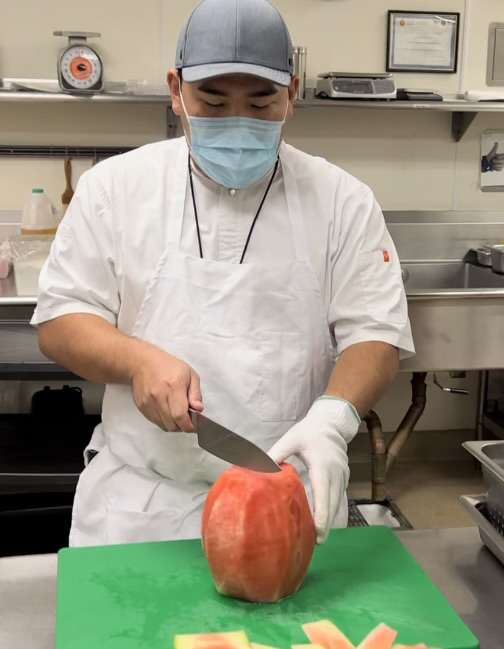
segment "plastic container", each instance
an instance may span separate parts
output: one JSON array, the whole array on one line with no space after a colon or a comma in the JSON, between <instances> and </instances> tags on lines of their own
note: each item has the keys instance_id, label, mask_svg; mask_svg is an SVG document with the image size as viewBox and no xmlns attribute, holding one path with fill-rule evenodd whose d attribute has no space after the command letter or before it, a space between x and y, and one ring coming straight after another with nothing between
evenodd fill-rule
<instances>
[{"instance_id":1,"label":"plastic container","mask_svg":"<svg viewBox=\"0 0 504 649\"><path fill-rule=\"evenodd\" d=\"M38 283L40 272L49 254L54 237L49 235L30 236L22 235L8 239L10 258L13 264L16 289L18 295L34 297L38 296Z\"/></svg>"},{"instance_id":2,"label":"plastic container","mask_svg":"<svg viewBox=\"0 0 504 649\"><path fill-rule=\"evenodd\" d=\"M33 255L23 259L19 259L14 262L14 273L17 295L24 296L34 297L38 296L38 286L39 276L48 255Z\"/></svg>"},{"instance_id":3,"label":"plastic container","mask_svg":"<svg viewBox=\"0 0 504 649\"><path fill-rule=\"evenodd\" d=\"M2 279L6 279L8 276L10 272L12 266L11 262L7 259L0 257L0 280Z\"/></svg>"},{"instance_id":4,"label":"plastic container","mask_svg":"<svg viewBox=\"0 0 504 649\"><path fill-rule=\"evenodd\" d=\"M53 203L45 194L43 189L38 188L34 188L29 199L26 203L23 210L21 232L22 235L54 235L60 220L60 216Z\"/></svg>"}]
</instances>

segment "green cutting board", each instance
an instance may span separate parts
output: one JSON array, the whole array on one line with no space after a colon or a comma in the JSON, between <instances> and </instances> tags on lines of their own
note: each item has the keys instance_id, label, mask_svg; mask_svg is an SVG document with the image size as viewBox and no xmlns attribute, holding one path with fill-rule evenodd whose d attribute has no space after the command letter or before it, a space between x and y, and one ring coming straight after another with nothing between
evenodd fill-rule
<instances>
[{"instance_id":1,"label":"green cutting board","mask_svg":"<svg viewBox=\"0 0 504 649\"><path fill-rule=\"evenodd\" d=\"M252 641L284 649L307 641L300 627L304 623L326 618L332 620L356 645L377 623L384 622L399 631L397 642L408 644L422 643L441 649L477 649L479 643L441 594L388 528L369 527L333 530L326 544L316 548L308 575L297 594L279 603L258 605L222 597L215 591L199 541L179 541L113 546L65 549L59 553L58 576L56 649L171 649L174 634L239 630L244 629Z\"/></svg>"}]
</instances>

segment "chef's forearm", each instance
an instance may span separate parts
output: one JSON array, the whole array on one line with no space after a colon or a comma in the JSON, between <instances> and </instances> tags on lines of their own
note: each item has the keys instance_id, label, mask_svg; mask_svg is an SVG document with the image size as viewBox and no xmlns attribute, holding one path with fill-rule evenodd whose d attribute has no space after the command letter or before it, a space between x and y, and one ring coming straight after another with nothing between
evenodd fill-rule
<instances>
[{"instance_id":1,"label":"chef's forearm","mask_svg":"<svg viewBox=\"0 0 504 649\"><path fill-rule=\"evenodd\" d=\"M336 362L325 395L342 397L350 402L357 410L361 417L366 415L370 409L374 406L396 374L399 364L399 356L397 348L386 343L374 341L359 343L348 347L341 355Z\"/></svg>"},{"instance_id":2,"label":"chef's forearm","mask_svg":"<svg viewBox=\"0 0 504 649\"><path fill-rule=\"evenodd\" d=\"M142 356L151 347L147 343L128 337L102 318L88 314L69 314L41 324L38 328L38 337L40 349L47 357L87 380L104 383L130 383L135 366L139 363Z\"/></svg>"}]
</instances>

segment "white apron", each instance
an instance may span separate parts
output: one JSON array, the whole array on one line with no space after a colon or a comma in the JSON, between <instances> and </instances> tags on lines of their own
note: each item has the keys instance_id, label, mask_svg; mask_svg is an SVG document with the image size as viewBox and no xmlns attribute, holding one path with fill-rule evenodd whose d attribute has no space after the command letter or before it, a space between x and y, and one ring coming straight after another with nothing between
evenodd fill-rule
<instances>
[{"instance_id":1,"label":"white apron","mask_svg":"<svg viewBox=\"0 0 504 649\"><path fill-rule=\"evenodd\" d=\"M166 246L147 289L132 335L156 345L191 365L200 376L205 415L268 450L295 422L300 420L326 387L335 359L328 323L317 279L311 266L297 186L288 151L283 150L280 157L296 260L277 264L273 258L256 263L224 263L189 256L179 251L187 184L187 149L182 147L175 169L175 188L166 207L167 233ZM103 406L102 423L93 436L90 447L100 451L84 470L76 491L70 545L88 545L199 537L202 507L209 487L228 465L198 447L195 434L165 432L144 418L134 403L130 385L107 385ZM346 498L333 525L346 526L348 513Z\"/></svg>"}]
</instances>

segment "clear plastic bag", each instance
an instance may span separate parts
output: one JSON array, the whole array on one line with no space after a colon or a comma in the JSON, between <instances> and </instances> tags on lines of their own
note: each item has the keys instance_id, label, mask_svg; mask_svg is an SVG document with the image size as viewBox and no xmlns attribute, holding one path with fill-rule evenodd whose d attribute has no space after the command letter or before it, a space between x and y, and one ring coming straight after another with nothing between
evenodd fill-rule
<instances>
[{"instance_id":1,"label":"clear plastic bag","mask_svg":"<svg viewBox=\"0 0 504 649\"><path fill-rule=\"evenodd\" d=\"M0 267L1 275L7 276L11 266L13 266L16 285L18 295L31 295L36 296L38 291L38 278L41 270L49 254L54 237L42 237L20 236L10 238L0 244Z\"/></svg>"},{"instance_id":2,"label":"clear plastic bag","mask_svg":"<svg viewBox=\"0 0 504 649\"><path fill-rule=\"evenodd\" d=\"M0 242L0 280L7 278L12 268L12 256L11 245L9 239Z\"/></svg>"}]
</instances>

